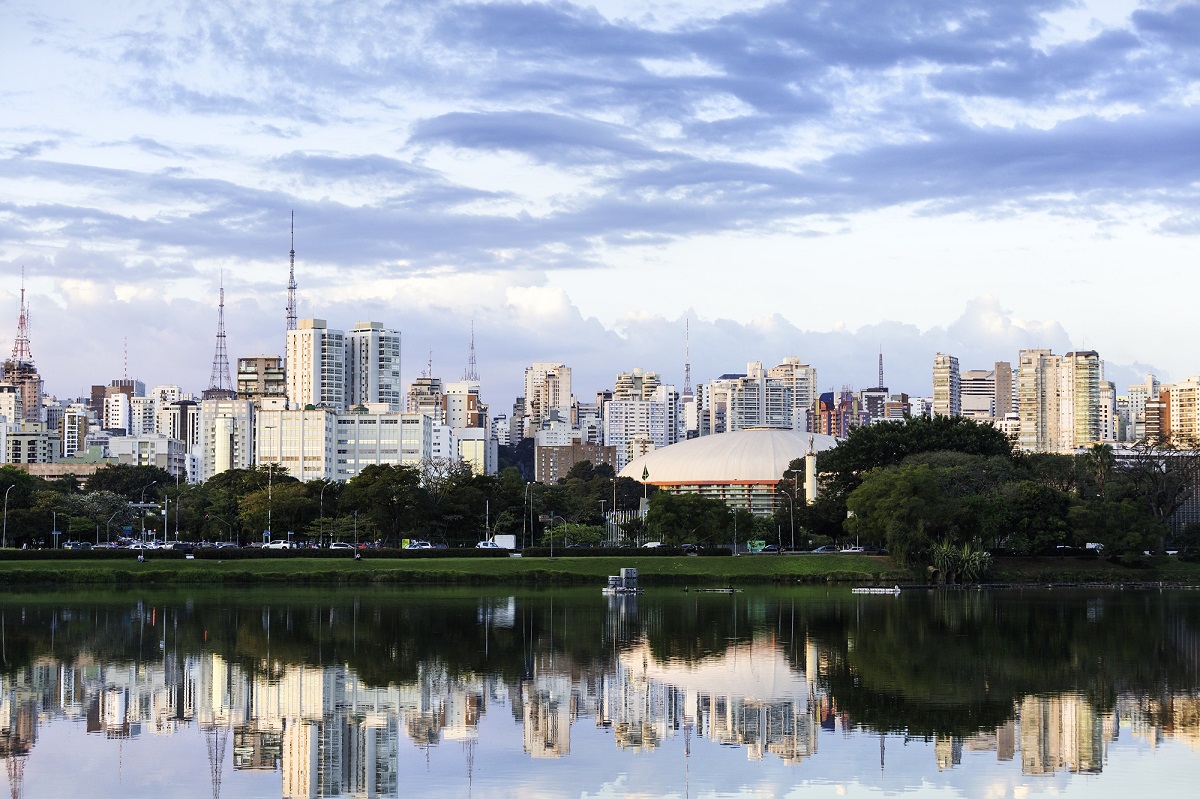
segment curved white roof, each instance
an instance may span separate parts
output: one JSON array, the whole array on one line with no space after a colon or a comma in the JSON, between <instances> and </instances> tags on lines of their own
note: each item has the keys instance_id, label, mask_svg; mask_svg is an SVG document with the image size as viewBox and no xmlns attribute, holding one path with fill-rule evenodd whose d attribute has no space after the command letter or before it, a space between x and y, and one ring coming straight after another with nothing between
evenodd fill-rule
<instances>
[{"instance_id":1,"label":"curved white roof","mask_svg":"<svg viewBox=\"0 0 1200 799\"><path fill-rule=\"evenodd\" d=\"M648 473L645 482L654 485L684 485L714 483L777 483L794 459L803 457L808 451L810 434L786 429L750 429L690 439L652 452L629 462L618 475L641 481L644 472ZM811 434L813 450L819 452L836 446L837 438L819 434Z\"/></svg>"}]
</instances>

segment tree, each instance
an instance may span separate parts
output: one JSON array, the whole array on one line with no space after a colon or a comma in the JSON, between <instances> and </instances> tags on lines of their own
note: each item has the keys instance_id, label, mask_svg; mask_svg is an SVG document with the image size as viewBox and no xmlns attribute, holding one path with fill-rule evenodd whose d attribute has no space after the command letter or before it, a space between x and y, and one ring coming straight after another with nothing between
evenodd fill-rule
<instances>
[{"instance_id":1,"label":"tree","mask_svg":"<svg viewBox=\"0 0 1200 799\"><path fill-rule=\"evenodd\" d=\"M157 467L114 464L98 470L88 478L85 484L85 491L107 491L122 495L132 502L149 501L153 501L162 489L175 483L175 478L165 470Z\"/></svg>"},{"instance_id":2,"label":"tree","mask_svg":"<svg viewBox=\"0 0 1200 799\"><path fill-rule=\"evenodd\" d=\"M732 513L723 501L694 494L671 494L667 492L658 492L652 500L645 521L645 531L648 538L670 545L676 545L684 543L697 543L708 546L718 546L727 543L731 539Z\"/></svg>"},{"instance_id":3,"label":"tree","mask_svg":"<svg viewBox=\"0 0 1200 799\"><path fill-rule=\"evenodd\" d=\"M420 471L413 466L372 465L365 468L347 483L341 494L339 505L343 514L352 510L360 511L360 526L368 519L377 531L394 543L408 536L420 520L424 503Z\"/></svg>"}]
</instances>

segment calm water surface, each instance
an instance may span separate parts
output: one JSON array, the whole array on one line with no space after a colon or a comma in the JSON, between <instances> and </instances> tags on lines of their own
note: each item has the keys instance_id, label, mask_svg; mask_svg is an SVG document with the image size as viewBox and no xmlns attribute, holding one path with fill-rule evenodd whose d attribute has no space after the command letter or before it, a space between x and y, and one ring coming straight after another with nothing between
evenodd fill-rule
<instances>
[{"instance_id":1,"label":"calm water surface","mask_svg":"<svg viewBox=\"0 0 1200 799\"><path fill-rule=\"evenodd\" d=\"M1022 591L854 596L847 587L724 594L662 590L627 598L604 598L598 590L331 590L0 595L0 752L12 794L29 797L633 797L916 796L1019 797L1033 795L1194 797L1200 785L1200 591Z\"/></svg>"}]
</instances>

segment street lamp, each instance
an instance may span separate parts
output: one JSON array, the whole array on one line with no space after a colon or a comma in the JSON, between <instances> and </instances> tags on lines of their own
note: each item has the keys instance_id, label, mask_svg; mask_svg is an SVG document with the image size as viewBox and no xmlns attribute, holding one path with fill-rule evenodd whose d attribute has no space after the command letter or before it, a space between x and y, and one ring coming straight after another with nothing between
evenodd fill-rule
<instances>
[{"instance_id":1,"label":"street lamp","mask_svg":"<svg viewBox=\"0 0 1200 799\"><path fill-rule=\"evenodd\" d=\"M550 519L552 524L555 518L559 519L562 523L562 527L566 525L566 521L563 517L555 515L551 515ZM550 540L550 558L553 559L553 549L554 537L551 533ZM564 533L565 536L565 530Z\"/></svg>"},{"instance_id":2,"label":"street lamp","mask_svg":"<svg viewBox=\"0 0 1200 799\"><path fill-rule=\"evenodd\" d=\"M117 510L110 516L106 522L106 539L111 545L111 540L110 525L113 518L124 510L123 508Z\"/></svg>"},{"instance_id":3,"label":"street lamp","mask_svg":"<svg viewBox=\"0 0 1200 799\"><path fill-rule=\"evenodd\" d=\"M13 484L6 489L4 499L3 524L3 530L2 537L0 537L0 548L7 548L7 535L6 531L7 527L7 511L8 493L16 486Z\"/></svg>"},{"instance_id":4,"label":"street lamp","mask_svg":"<svg viewBox=\"0 0 1200 799\"><path fill-rule=\"evenodd\" d=\"M323 515L323 494L325 489L328 488L332 481L325 480L320 493L320 510L319 533L321 539L324 539Z\"/></svg>"},{"instance_id":5,"label":"street lamp","mask_svg":"<svg viewBox=\"0 0 1200 799\"><path fill-rule=\"evenodd\" d=\"M156 480L148 484L142 489L139 503L141 514L141 534L142 544L145 545L145 528L144 524L145 514L145 494L148 489L156 484Z\"/></svg>"},{"instance_id":6,"label":"street lamp","mask_svg":"<svg viewBox=\"0 0 1200 799\"><path fill-rule=\"evenodd\" d=\"M793 480L793 485L790 492L786 489L781 487L779 491L789 498L789 509L791 529L791 550L795 553L795 535L794 512L794 503L796 498L797 488Z\"/></svg>"},{"instance_id":7,"label":"street lamp","mask_svg":"<svg viewBox=\"0 0 1200 799\"><path fill-rule=\"evenodd\" d=\"M226 525L228 531L227 536L227 541L232 539L232 525L227 521L221 517L217 516L213 516L209 514L205 514L205 518L213 519L221 522L221 523Z\"/></svg>"}]
</instances>

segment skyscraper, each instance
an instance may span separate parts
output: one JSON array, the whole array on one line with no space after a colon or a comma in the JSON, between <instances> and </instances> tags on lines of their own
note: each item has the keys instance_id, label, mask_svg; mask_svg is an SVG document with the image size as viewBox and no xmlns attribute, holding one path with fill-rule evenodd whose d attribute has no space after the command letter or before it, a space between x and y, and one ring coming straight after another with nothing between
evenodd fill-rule
<instances>
[{"instance_id":1,"label":"skyscraper","mask_svg":"<svg viewBox=\"0 0 1200 799\"><path fill-rule=\"evenodd\" d=\"M551 362L535 362L525 370L525 414L523 435L531 438L545 420L549 419L552 412L556 411L560 419L569 420L572 404L571 368L564 364Z\"/></svg>"},{"instance_id":2,"label":"skyscraper","mask_svg":"<svg viewBox=\"0 0 1200 799\"><path fill-rule=\"evenodd\" d=\"M345 335L343 331L330 329L324 319L299 319L296 330L287 331L286 353L288 398L293 407L303 408L309 405L335 411L345 410L346 370Z\"/></svg>"},{"instance_id":3,"label":"skyscraper","mask_svg":"<svg viewBox=\"0 0 1200 799\"><path fill-rule=\"evenodd\" d=\"M25 301L25 292L22 279L17 333L15 338L11 357L4 361L2 368L3 381L20 389L20 420L31 422L42 421L42 404L43 382L36 368L31 353L28 331L28 313ZM10 422L19 421L11 418Z\"/></svg>"},{"instance_id":4,"label":"skyscraper","mask_svg":"<svg viewBox=\"0 0 1200 799\"><path fill-rule=\"evenodd\" d=\"M380 322L357 322L346 338L346 402L349 408L368 403L386 403L390 412L402 411L404 392L401 376L401 338L398 332L386 329Z\"/></svg>"},{"instance_id":5,"label":"skyscraper","mask_svg":"<svg viewBox=\"0 0 1200 799\"><path fill-rule=\"evenodd\" d=\"M961 390L959 362L957 357L939 352L935 354L933 369L933 396L932 413L936 416L961 417Z\"/></svg>"}]
</instances>

